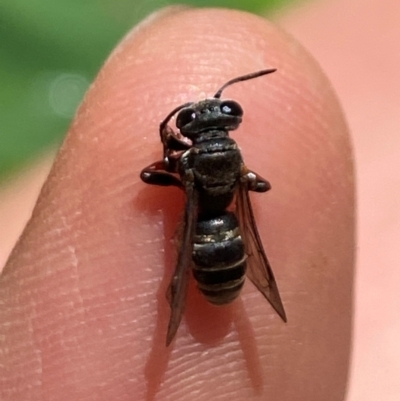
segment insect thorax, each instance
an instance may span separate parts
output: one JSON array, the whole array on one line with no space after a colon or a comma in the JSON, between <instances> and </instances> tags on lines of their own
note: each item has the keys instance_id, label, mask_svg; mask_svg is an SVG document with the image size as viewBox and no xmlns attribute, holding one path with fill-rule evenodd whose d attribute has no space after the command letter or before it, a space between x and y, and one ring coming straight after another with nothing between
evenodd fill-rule
<instances>
[{"instance_id":1,"label":"insect thorax","mask_svg":"<svg viewBox=\"0 0 400 401\"><path fill-rule=\"evenodd\" d=\"M236 143L233 139L226 136L222 138L218 137L213 137L205 139L195 144L193 151L188 154L188 167L192 169L195 179L195 185L200 195L200 205L206 208L224 210L229 205L232 200L235 188L239 181L242 162L242 158Z\"/></svg>"}]
</instances>

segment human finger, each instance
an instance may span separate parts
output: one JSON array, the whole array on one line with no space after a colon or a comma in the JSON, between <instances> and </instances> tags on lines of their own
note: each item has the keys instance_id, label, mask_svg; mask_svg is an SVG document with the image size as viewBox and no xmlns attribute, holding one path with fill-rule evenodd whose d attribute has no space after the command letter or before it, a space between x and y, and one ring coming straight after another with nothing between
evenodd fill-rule
<instances>
[{"instance_id":1,"label":"human finger","mask_svg":"<svg viewBox=\"0 0 400 401\"><path fill-rule=\"evenodd\" d=\"M41 194L32 219L15 250L2 276L4 348L11 350L3 380L8 390L17 387L21 376L25 381L18 394L39 398L39 394L59 399L97 399L98 395L121 399L144 398L158 389L160 398L186 399L188 394L198 394L198 399L208 398L253 399L263 392L281 400L341 398L344 392L349 355L353 256L354 251L352 165L347 130L332 90L318 67L295 41L262 19L248 14L223 10L186 10L167 13L144 24L121 43L103 68L82 105ZM161 156L156 124L176 105L212 94L227 79L267 67L279 68L276 74L231 87L224 95L239 100L245 111L243 126L234 135L243 150L246 163L273 183L271 194L254 198L257 222L276 274L289 319L285 326L257 291L248 283L241 301L229 307L234 326L218 312L211 310L191 291L186 320L179 330L173 354L163 346L168 310L164 296L167 279L161 280L166 266L171 274L171 240L184 199L178 191L146 187L139 181L139 170Z\"/></svg>"}]
</instances>

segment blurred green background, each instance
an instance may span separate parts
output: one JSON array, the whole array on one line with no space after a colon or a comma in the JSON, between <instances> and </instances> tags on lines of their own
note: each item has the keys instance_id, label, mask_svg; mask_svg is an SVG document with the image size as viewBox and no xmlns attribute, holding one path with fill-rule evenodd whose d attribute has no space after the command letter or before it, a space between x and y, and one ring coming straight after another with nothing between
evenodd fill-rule
<instances>
[{"instance_id":1,"label":"blurred green background","mask_svg":"<svg viewBox=\"0 0 400 401\"><path fill-rule=\"evenodd\" d=\"M153 11L173 3L166 0L0 0L0 181L46 147L60 142L83 95L105 59L115 45L129 29ZM261 14L266 14L292 0L188 0L180 3L201 7L207 6L237 8Z\"/></svg>"}]
</instances>

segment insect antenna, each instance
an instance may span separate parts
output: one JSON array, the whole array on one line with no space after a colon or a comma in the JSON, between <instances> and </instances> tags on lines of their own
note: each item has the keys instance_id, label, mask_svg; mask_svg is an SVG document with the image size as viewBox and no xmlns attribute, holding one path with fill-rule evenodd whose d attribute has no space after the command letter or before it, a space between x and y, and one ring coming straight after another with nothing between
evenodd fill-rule
<instances>
[{"instance_id":1,"label":"insect antenna","mask_svg":"<svg viewBox=\"0 0 400 401\"><path fill-rule=\"evenodd\" d=\"M267 69L252 73L232 79L223 85L217 92L214 96L214 98L220 98L222 94L222 91L227 87L235 83L244 81L259 77L268 74L272 73L276 71L276 68L272 69Z\"/></svg>"}]
</instances>

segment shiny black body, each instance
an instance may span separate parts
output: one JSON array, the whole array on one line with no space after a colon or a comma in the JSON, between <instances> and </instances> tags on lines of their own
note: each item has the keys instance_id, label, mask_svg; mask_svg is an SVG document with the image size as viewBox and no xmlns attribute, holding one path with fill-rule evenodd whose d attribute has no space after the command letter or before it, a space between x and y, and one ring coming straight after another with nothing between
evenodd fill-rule
<instances>
[{"instance_id":1,"label":"shiny black body","mask_svg":"<svg viewBox=\"0 0 400 401\"><path fill-rule=\"evenodd\" d=\"M194 264L193 269L193 274L198 283L198 287L208 301L216 305L222 305L233 301L239 294L244 283L246 268L246 255L243 241L240 234L239 223L234 213L222 210L219 215L211 216L207 214L200 215L197 222L192 254Z\"/></svg>"},{"instance_id":2,"label":"shiny black body","mask_svg":"<svg viewBox=\"0 0 400 401\"><path fill-rule=\"evenodd\" d=\"M171 342L178 328L184 309L191 267L199 288L210 303L221 305L233 301L239 294L244 282L246 271L248 276L286 322L286 317L273 273L265 254L257 229L248 193L249 191L264 192L270 189L270 183L246 167L236 143L229 135L229 131L236 129L242 121L243 110L236 101L220 99L222 91L226 86L273 72L276 70L264 70L228 81L213 97L197 103L187 103L173 110L160 125L160 134L164 150L164 160L154 163L142 170L141 177L143 181L150 184L166 186L176 186L184 190L187 198L184 219L184 227L176 269L167 295L171 306L171 315L167 337L167 346ZM178 112L176 123L178 133L168 126L168 122Z\"/></svg>"}]
</instances>

